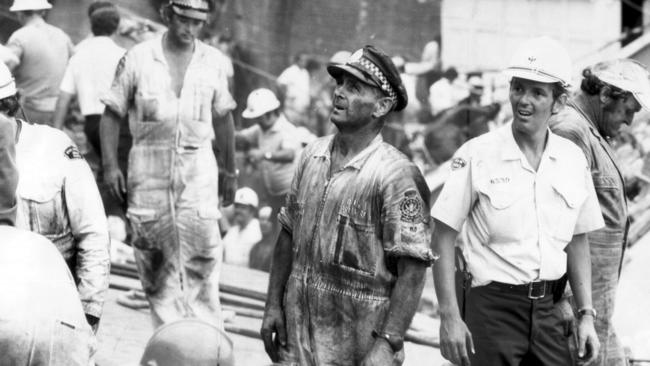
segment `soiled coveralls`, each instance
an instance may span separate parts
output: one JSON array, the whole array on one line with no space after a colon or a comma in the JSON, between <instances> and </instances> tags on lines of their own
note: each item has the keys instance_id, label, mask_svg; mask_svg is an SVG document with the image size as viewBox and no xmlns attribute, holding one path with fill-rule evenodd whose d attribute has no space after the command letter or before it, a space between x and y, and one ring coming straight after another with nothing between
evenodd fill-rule
<instances>
[{"instance_id":1,"label":"soiled coveralls","mask_svg":"<svg viewBox=\"0 0 650 366\"><path fill-rule=\"evenodd\" d=\"M88 366L90 361L90 355L96 344L94 336L87 322L76 290L74 281L64 261L52 243L41 235L6 225L0 225L0 294L0 365L9 365Z\"/></svg>"},{"instance_id":2,"label":"soiled coveralls","mask_svg":"<svg viewBox=\"0 0 650 366\"><path fill-rule=\"evenodd\" d=\"M172 88L169 67L162 50L162 36L134 46L120 62L111 91L101 100L117 114L128 119L133 142L129 157L127 189L128 193L128 216L134 231L136 260L143 288L151 305L153 322L155 326L185 317L196 317L222 327L218 294L218 278L221 260L221 240L218 227L218 170L210 142L214 139L213 114L224 115L236 106L227 88L226 76L219 66L218 51L196 40L194 53L186 72L180 96L176 96Z\"/></svg>"},{"instance_id":3,"label":"soiled coveralls","mask_svg":"<svg viewBox=\"0 0 650 366\"><path fill-rule=\"evenodd\" d=\"M596 365L607 366L619 366L626 365L624 350L614 331L612 320L615 300L621 265L625 248L628 229L628 219L624 180L619 170L615 155L607 140L600 134L593 118L577 107L576 102L569 102L567 106L550 121L552 131L576 143L583 151L587 159L606 227L588 234L592 267L592 297L593 305L598 314L594 322L601 346Z\"/></svg>"},{"instance_id":4,"label":"soiled coveralls","mask_svg":"<svg viewBox=\"0 0 650 366\"><path fill-rule=\"evenodd\" d=\"M560 279L567 272L567 256L564 249L574 235L585 233L603 227L603 220L584 156L573 143L550 132L537 172L532 168L513 137L512 124L509 123L496 130L468 141L457 152L452 162L452 171L431 212L432 216L460 233L463 244L463 253L473 280L466 302L465 322L472 333L476 353L470 354L471 365L569 365L571 358L561 319L553 314L553 295L548 293L541 299L528 299L527 294L504 289L512 285L524 285L534 281L552 281Z\"/></svg>"},{"instance_id":5,"label":"soiled coveralls","mask_svg":"<svg viewBox=\"0 0 650 366\"><path fill-rule=\"evenodd\" d=\"M431 264L433 256L429 248L430 230L428 211L428 188L419 170L398 150L382 141L379 134L369 146L352 159L339 171L330 174L332 136L321 138L306 147L296 171L286 205L279 215L280 222L292 237L293 255L292 270L285 289L284 302L288 343L286 348L281 348L281 365L358 365L371 348L374 340L371 336L372 329L382 330L389 309L391 292L397 278L396 261L402 257L409 257Z\"/></svg>"},{"instance_id":6,"label":"soiled coveralls","mask_svg":"<svg viewBox=\"0 0 650 366\"><path fill-rule=\"evenodd\" d=\"M75 279L84 312L100 319L109 283L110 255L110 244L106 218L101 199L94 177L89 167L70 138L60 130L45 126L18 121L20 131L16 149L16 159L19 176L17 195L19 199L16 226L43 235L52 241L63 257Z\"/></svg>"}]
</instances>

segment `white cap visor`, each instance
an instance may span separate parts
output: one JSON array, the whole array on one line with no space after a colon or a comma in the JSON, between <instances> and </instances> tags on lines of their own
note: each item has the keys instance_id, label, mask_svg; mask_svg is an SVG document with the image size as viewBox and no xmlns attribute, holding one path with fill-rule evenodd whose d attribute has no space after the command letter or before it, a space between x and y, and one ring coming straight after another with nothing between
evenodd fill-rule
<instances>
[{"instance_id":1,"label":"white cap visor","mask_svg":"<svg viewBox=\"0 0 650 366\"><path fill-rule=\"evenodd\" d=\"M280 102L276 100L263 107L253 108L249 105L242 113L242 117L246 119L252 119L257 118L280 107Z\"/></svg>"},{"instance_id":2,"label":"white cap visor","mask_svg":"<svg viewBox=\"0 0 650 366\"><path fill-rule=\"evenodd\" d=\"M41 10L51 9L53 5L44 0L42 1L27 1L19 3L15 2L13 6L11 6L9 10L12 12L24 11Z\"/></svg>"},{"instance_id":3,"label":"white cap visor","mask_svg":"<svg viewBox=\"0 0 650 366\"><path fill-rule=\"evenodd\" d=\"M0 99L3 99L12 96L16 94L16 85L13 79L11 79L6 83L2 85L0 85Z\"/></svg>"},{"instance_id":4,"label":"white cap visor","mask_svg":"<svg viewBox=\"0 0 650 366\"><path fill-rule=\"evenodd\" d=\"M540 70L533 70L525 68L513 67L509 67L503 71L504 74L512 78L513 77L535 81L545 83L554 83L559 82L564 84L562 80L556 77L550 75ZM567 84L563 86L569 86Z\"/></svg>"}]
</instances>

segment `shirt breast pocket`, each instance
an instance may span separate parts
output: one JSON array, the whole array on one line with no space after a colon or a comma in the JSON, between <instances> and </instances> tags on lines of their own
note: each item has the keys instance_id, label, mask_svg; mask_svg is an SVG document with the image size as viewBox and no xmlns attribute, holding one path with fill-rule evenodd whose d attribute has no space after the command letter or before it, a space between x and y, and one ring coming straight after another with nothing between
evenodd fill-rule
<instances>
[{"instance_id":1,"label":"shirt breast pocket","mask_svg":"<svg viewBox=\"0 0 650 366\"><path fill-rule=\"evenodd\" d=\"M376 269L376 258L377 252L375 226L361 221L345 215L339 215L337 222L337 230L336 243L334 248L333 261L335 265L358 274L366 276L373 277Z\"/></svg>"},{"instance_id":2,"label":"shirt breast pocket","mask_svg":"<svg viewBox=\"0 0 650 366\"><path fill-rule=\"evenodd\" d=\"M478 191L480 195L479 200L485 219L490 243L508 243L522 239L523 235L524 224L521 216L522 212L517 206L522 198L519 190L515 189L497 189L490 187L479 187Z\"/></svg>"},{"instance_id":3,"label":"shirt breast pocket","mask_svg":"<svg viewBox=\"0 0 650 366\"><path fill-rule=\"evenodd\" d=\"M68 220L69 220L65 210L60 186L51 185L43 187L26 187L20 190L19 194L24 218L22 221L28 223L30 230L45 236L54 241L59 237L67 234L69 229Z\"/></svg>"},{"instance_id":4,"label":"shirt breast pocket","mask_svg":"<svg viewBox=\"0 0 650 366\"><path fill-rule=\"evenodd\" d=\"M572 239L577 221L581 205L586 196L586 191L573 184L561 182L552 182L552 202L550 202L547 216L549 220L548 224L554 238L558 240L560 244L564 246Z\"/></svg>"}]
</instances>

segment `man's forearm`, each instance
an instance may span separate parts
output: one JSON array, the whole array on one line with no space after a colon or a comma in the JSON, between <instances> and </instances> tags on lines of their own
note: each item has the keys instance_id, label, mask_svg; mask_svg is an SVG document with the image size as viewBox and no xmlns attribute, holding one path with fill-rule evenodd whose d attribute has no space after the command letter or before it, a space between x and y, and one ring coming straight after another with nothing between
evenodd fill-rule
<instances>
[{"instance_id":1,"label":"man's forearm","mask_svg":"<svg viewBox=\"0 0 650 366\"><path fill-rule=\"evenodd\" d=\"M417 309L424 285L427 265L423 262L415 259L407 258L400 258L398 262L398 277L390 297L390 305L388 314L384 322L383 332L391 334L396 334L404 336ZM377 329L379 332L383 329Z\"/></svg>"},{"instance_id":2,"label":"man's forearm","mask_svg":"<svg viewBox=\"0 0 650 366\"><path fill-rule=\"evenodd\" d=\"M216 137L215 140L218 145L219 150L223 152L224 155L225 171L230 173L234 173L236 169L235 160L235 134L234 121L231 113L227 113L224 117L215 117L213 123Z\"/></svg>"},{"instance_id":3,"label":"man's forearm","mask_svg":"<svg viewBox=\"0 0 650 366\"><path fill-rule=\"evenodd\" d=\"M284 229L282 229L279 236L273 253L272 266L270 274L269 283L267 294L267 307L282 307L282 301L284 294L287 281L291 272L293 251L292 250L292 241L291 234Z\"/></svg>"},{"instance_id":4,"label":"man's forearm","mask_svg":"<svg viewBox=\"0 0 650 366\"><path fill-rule=\"evenodd\" d=\"M268 160L276 162L291 162L294 160L295 156L295 150L291 149L282 149L284 150L280 150L271 152L271 156Z\"/></svg>"},{"instance_id":5,"label":"man's forearm","mask_svg":"<svg viewBox=\"0 0 650 366\"><path fill-rule=\"evenodd\" d=\"M100 122L100 139L102 151L102 163L105 168L118 168L117 150L121 120L120 116L107 107L102 116Z\"/></svg>"},{"instance_id":6,"label":"man's forearm","mask_svg":"<svg viewBox=\"0 0 650 366\"><path fill-rule=\"evenodd\" d=\"M578 308L588 307L592 307L591 288L591 261L588 242L585 234L582 234L574 236L566 248L567 256L567 266L569 282Z\"/></svg>"},{"instance_id":7,"label":"man's forearm","mask_svg":"<svg viewBox=\"0 0 650 366\"><path fill-rule=\"evenodd\" d=\"M62 129L71 99L72 99L72 94L66 92L60 91L53 117L53 126L58 129Z\"/></svg>"},{"instance_id":8,"label":"man's forearm","mask_svg":"<svg viewBox=\"0 0 650 366\"><path fill-rule=\"evenodd\" d=\"M438 221L436 221L432 242L433 251L439 255L439 257L434 264L433 269L434 284L437 297L439 302L441 318L450 317L460 317L460 313L457 301L455 283L455 266L454 261L455 251L455 247L454 243L457 232L448 226Z\"/></svg>"}]
</instances>

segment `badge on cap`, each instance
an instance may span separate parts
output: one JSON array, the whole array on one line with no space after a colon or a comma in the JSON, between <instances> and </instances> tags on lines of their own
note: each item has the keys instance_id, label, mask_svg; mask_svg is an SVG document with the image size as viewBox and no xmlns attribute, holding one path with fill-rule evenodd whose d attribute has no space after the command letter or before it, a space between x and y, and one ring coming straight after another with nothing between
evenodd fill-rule
<instances>
[{"instance_id":1,"label":"badge on cap","mask_svg":"<svg viewBox=\"0 0 650 366\"><path fill-rule=\"evenodd\" d=\"M468 164L467 163L463 158L457 157L452 160L451 167L452 170L456 170L464 167Z\"/></svg>"}]
</instances>

